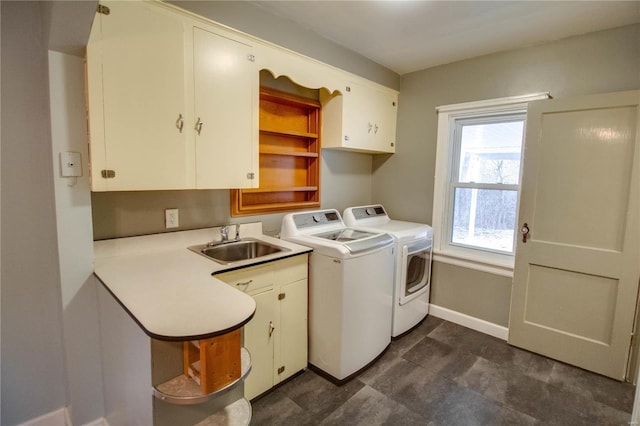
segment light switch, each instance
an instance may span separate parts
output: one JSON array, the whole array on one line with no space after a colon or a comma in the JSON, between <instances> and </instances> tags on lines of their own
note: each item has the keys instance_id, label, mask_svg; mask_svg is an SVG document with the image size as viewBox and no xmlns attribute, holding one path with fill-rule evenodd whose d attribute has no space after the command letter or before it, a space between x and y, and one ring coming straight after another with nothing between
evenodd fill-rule
<instances>
[{"instance_id":1,"label":"light switch","mask_svg":"<svg viewBox=\"0 0 640 426\"><path fill-rule=\"evenodd\" d=\"M61 152L60 157L61 175L64 177L78 177L82 176L82 171L81 154L78 152Z\"/></svg>"}]
</instances>

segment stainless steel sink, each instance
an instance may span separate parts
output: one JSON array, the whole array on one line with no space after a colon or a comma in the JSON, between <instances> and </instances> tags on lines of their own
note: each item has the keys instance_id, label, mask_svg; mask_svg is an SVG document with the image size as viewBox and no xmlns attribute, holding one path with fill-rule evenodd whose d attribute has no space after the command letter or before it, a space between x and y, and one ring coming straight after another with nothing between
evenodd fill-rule
<instances>
[{"instance_id":1,"label":"stainless steel sink","mask_svg":"<svg viewBox=\"0 0 640 426\"><path fill-rule=\"evenodd\" d=\"M287 248L281 247L253 238L244 238L240 240L187 247L191 250L209 258L219 263L224 264L259 258L283 251L290 251Z\"/></svg>"}]
</instances>

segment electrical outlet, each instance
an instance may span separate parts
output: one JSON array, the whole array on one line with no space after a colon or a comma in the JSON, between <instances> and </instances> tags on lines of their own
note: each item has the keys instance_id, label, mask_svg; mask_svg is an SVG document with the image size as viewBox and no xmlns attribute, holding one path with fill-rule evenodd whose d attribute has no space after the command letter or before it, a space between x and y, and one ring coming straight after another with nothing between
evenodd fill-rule
<instances>
[{"instance_id":1,"label":"electrical outlet","mask_svg":"<svg viewBox=\"0 0 640 426\"><path fill-rule=\"evenodd\" d=\"M171 228L175 228L179 227L179 209L165 209L165 226L167 229Z\"/></svg>"}]
</instances>

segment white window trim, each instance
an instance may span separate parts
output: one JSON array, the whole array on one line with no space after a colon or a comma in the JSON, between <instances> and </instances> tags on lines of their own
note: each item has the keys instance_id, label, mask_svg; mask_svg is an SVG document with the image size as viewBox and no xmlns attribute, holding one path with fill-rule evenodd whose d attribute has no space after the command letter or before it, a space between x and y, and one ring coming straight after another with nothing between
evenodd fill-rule
<instances>
[{"instance_id":1,"label":"white window trim","mask_svg":"<svg viewBox=\"0 0 640 426\"><path fill-rule=\"evenodd\" d=\"M451 170L454 140L451 130L451 124L456 119L483 114L522 112L526 113L530 101L549 99L549 92L544 92L526 95L447 105L437 107L438 117L436 163L435 168L433 215L434 243L434 260L484 272L509 277L513 277L514 256L486 252L470 248L457 247L447 244L447 237L448 233L446 227L449 219L445 216L448 212L447 205L448 189Z\"/></svg>"}]
</instances>

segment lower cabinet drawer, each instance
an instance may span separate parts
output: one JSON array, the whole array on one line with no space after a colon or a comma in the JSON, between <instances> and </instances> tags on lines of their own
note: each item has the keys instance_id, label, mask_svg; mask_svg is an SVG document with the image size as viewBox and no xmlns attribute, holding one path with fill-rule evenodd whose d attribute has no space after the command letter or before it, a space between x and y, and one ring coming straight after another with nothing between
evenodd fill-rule
<instances>
[{"instance_id":1,"label":"lower cabinet drawer","mask_svg":"<svg viewBox=\"0 0 640 426\"><path fill-rule=\"evenodd\" d=\"M266 265L251 267L216 275L215 277L236 288L239 290L249 294L264 291L274 285L274 278L273 269L270 264L266 264Z\"/></svg>"}]
</instances>

